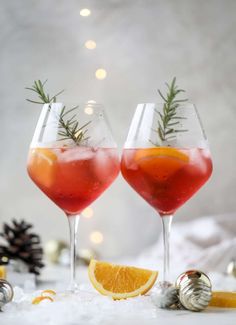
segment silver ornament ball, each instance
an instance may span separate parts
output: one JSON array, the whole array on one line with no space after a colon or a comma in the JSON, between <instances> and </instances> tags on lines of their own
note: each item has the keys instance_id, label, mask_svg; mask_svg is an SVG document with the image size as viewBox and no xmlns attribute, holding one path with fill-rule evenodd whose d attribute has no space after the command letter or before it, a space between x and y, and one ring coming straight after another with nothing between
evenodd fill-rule
<instances>
[{"instance_id":1,"label":"silver ornament ball","mask_svg":"<svg viewBox=\"0 0 236 325\"><path fill-rule=\"evenodd\" d=\"M210 280L206 274L198 270L188 270L179 276L176 281L176 287L179 291L179 298L180 302L184 308L193 311L200 311L206 308L210 301L212 296L212 292L211 288L212 288Z\"/></svg>"},{"instance_id":2,"label":"silver ornament ball","mask_svg":"<svg viewBox=\"0 0 236 325\"><path fill-rule=\"evenodd\" d=\"M3 279L0 279L0 309L6 304L10 302L13 298L14 293L11 284L7 281Z\"/></svg>"}]
</instances>

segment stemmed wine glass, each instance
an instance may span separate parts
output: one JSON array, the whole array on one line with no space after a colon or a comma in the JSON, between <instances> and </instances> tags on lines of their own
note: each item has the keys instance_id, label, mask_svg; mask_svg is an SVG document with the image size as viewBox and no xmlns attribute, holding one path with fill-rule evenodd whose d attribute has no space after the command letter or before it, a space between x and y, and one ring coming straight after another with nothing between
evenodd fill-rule
<instances>
[{"instance_id":1,"label":"stemmed wine glass","mask_svg":"<svg viewBox=\"0 0 236 325\"><path fill-rule=\"evenodd\" d=\"M119 172L119 160L116 145L114 141L104 113L103 106L89 103L68 110L62 103L52 102L44 105L36 127L32 142L30 146L27 168L29 175L33 181L54 203L64 211L68 219L70 231L71 273L71 278L69 290L75 292L77 288L75 276L76 238L79 220L81 211L87 207L105 191L111 184L117 176Z\"/></svg>"},{"instance_id":2,"label":"stemmed wine glass","mask_svg":"<svg viewBox=\"0 0 236 325\"><path fill-rule=\"evenodd\" d=\"M172 121L169 121L168 127L164 124L166 113L166 108L165 103L158 104L150 103L138 105L134 115L124 147L122 156L121 169L124 178L135 191L155 209L161 218L163 227L164 251L164 259L163 284L169 279L169 238L173 216L177 209L193 196L204 184L209 178L212 172L212 163L207 141L205 134L196 109L193 104L188 104L176 100L175 109L172 109Z\"/></svg>"}]
</instances>

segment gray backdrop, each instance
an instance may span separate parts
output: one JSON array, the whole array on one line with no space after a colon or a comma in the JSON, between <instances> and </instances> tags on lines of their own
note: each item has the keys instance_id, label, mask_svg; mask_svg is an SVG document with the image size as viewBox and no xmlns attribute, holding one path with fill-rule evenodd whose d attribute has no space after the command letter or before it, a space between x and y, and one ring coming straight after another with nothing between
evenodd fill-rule
<instances>
[{"instance_id":1,"label":"gray backdrop","mask_svg":"<svg viewBox=\"0 0 236 325\"><path fill-rule=\"evenodd\" d=\"M109 0L86 1L74 0L0 0L0 75L1 79L0 92L1 97L0 114L1 131L0 188L0 222L7 221L14 217L26 219L34 223L36 231L40 233L45 241L52 238L68 238L67 222L62 212L40 192L27 176L26 163L28 148L41 109L24 101L28 94L24 87L31 85L34 79L49 79L48 85L53 92L65 88L67 92L60 98L68 102L81 102L93 99L105 105L120 150L125 139L131 118L137 103L157 101L157 89L176 75L181 87L187 90L188 98L197 105L209 139L214 163L214 173L208 184L177 213L175 222L203 216L235 211L236 176L235 172L236 144L235 130L236 116L235 97L236 77L236 0L230 0L132 0L128 1ZM89 240L89 234L96 229L104 233L104 242L95 248L105 257L138 253L146 246L154 242L160 235L161 224L160 219L155 213L125 182L120 176L107 192L93 204L94 216L90 219L81 218L79 242L82 247L95 247ZM96 79L94 75L97 68L104 68L107 72L107 78L101 81ZM84 44L87 39L96 40L97 48L92 51L85 48ZM86 6L93 13L88 17L81 17L79 13Z\"/></svg>"}]
</instances>

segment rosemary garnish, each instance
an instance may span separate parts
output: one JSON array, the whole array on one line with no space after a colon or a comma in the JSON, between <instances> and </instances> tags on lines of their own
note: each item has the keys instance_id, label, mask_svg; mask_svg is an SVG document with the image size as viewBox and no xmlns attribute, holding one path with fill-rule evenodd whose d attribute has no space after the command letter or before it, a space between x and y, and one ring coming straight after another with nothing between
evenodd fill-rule
<instances>
[{"instance_id":1,"label":"rosemary garnish","mask_svg":"<svg viewBox=\"0 0 236 325\"><path fill-rule=\"evenodd\" d=\"M43 83L39 80L36 81L33 82L35 83L31 86L33 87L27 87L24 89L30 90L38 94L39 99L40 97L41 102L28 99L25 99L28 101L32 103L41 104L49 104L55 102L56 102L56 97L65 91L63 90L61 91L54 95L55 96L50 97L49 94L46 94L44 88L45 85L47 81L46 79Z\"/></svg>"},{"instance_id":2,"label":"rosemary garnish","mask_svg":"<svg viewBox=\"0 0 236 325\"><path fill-rule=\"evenodd\" d=\"M88 130L83 128L92 122L90 121L83 125L79 127L79 123L76 118L76 113L71 117L67 119L67 115L72 112L78 108L78 106L72 108L67 111L65 105L58 116L58 120L59 126L60 131L58 133L62 138L58 140L73 140L76 145L79 145L82 141L86 141L89 137L85 137L85 135ZM61 94L64 90L59 92L53 96L51 96L45 92L45 85L47 80L43 83L39 80L33 82L34 83L32 87L28 87L25 89L35 92L39 96L40 101L28 99L26 100L32 103L41 104L49 104L49 110L52 104L56 102L56 97Z\"/></svg>"},{"instance_id":3,"label":"rosemary garnish","mask_svg":"<svg viewBox=\"0 0 236 325\"><path fill-rule=\"evenodd\" d=\"M80 127L78 121L74 118L76 118L76 114L71 117L70 119L66 120L65 121L65 116L69 113L78 108L78 106L75 107L69 110L65 111L66 107L64 106L59 116L59 127L61 130L58 134L63 137L59 140L64 140L71 139L76 143L74 144L78 145L82 142L80 141L86 141L90 137L85 137L85 133L88 131L87 129L83 130L85 127L91 123L91 121L88 122Z\"/></svg>"},{"instance_id":4,"label":"rosemary garnish","mask_svg":"<svg viewBox=\"0 0 236 325\"><path fill-rule=\"evenodd\" d=\"M176 138L176 133L181 132L185 132L188 130L180 129L175 128L180 125L180 120L185 118L178 116L176 110L182 103L187 101L189 99L176 99L177 95L185 91L182 89L178 89L178 86L176 84L176 77L174 77L170 85L166 83L168 90L165 98L159 89L158 92L161 97L164 101L163 109L162 113L158 111L156 111L160 118L159 117L158 123L158 127L156 131L163 142L172 140Z\"/></svg>"}]
</instances>

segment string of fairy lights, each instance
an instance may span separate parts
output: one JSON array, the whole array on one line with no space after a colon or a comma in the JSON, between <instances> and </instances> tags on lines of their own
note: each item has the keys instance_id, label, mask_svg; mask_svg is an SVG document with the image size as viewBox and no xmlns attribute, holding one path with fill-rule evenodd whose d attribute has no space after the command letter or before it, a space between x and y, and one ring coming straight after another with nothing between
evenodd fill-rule
<instances>
[{"instance_id":1,"label":"string of fairy lights","mask_svg":"<svg viewBox=\"0 0 236 325\"><path fill-rule=\"evenodd\" d=\"M106 70L102 68L98 68L95 72L95 76L98 80L102 80L106 78L107 74ZM95 50L97 46L97 45L95 41L90 39L91 40L87 40L84 45L88 50ZM91 11L88 8L84 8L80 10L80 15L83 17L87 17L91 15Z\"/></svg>"},{"instance_id":2,"label":"string of fairy lights","mask_svg":"<svg viewBox=\"0 0 236 325\"><path fill-rule=\"evenodd\" d=\"M89 238L92 243L97 245L101 244L104 240L104 237L101 231L95 230L90 233ZM107 76L107 71L103 68L99 68L95 71L95 75L96 79L100 80L104 80ZM84 44L85 48L89 50L95 50L97 46L96 41L91 39L88 39ZM90 206L83 210L82 215L83 218L88 219L92 218L94 214L92 207L90 207ZM80 16L85 17L85 18L91 15L91 11L87 8L84 8L80 10ZM89 115L93 115L93 110L92 106L87 105L84 109L85 113ZM93 100L89 100L87 103L90 104L95 103L97 102Z\"/></svg>"}]
</instances>

